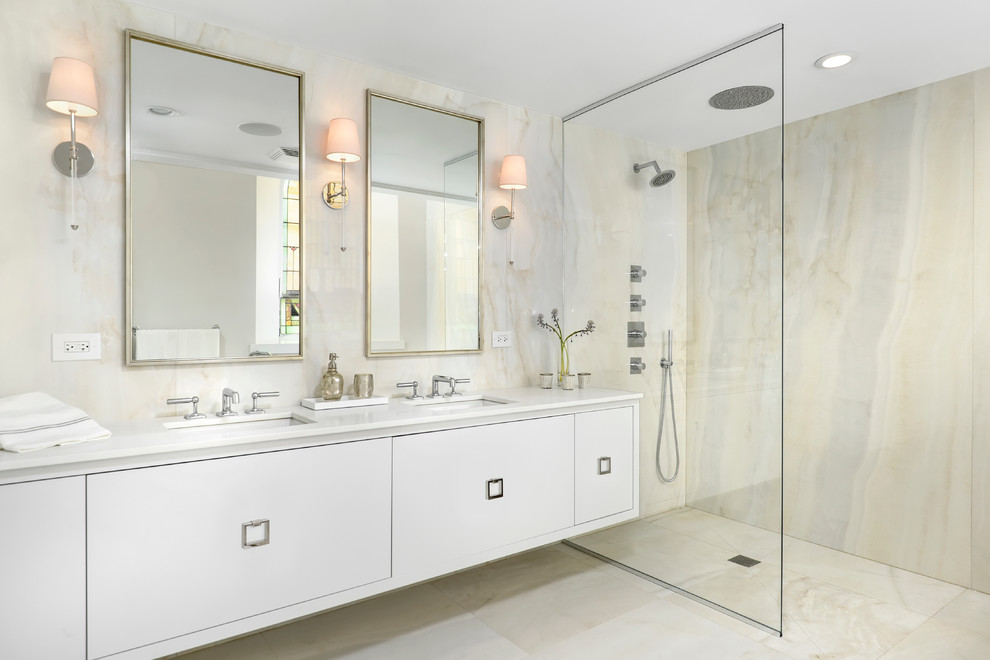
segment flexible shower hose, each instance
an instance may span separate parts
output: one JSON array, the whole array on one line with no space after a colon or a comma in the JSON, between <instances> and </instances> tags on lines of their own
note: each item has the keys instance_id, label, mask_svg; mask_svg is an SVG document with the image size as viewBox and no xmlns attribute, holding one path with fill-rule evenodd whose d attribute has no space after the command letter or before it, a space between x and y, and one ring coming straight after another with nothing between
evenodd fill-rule
<instances>
[{"instance_id":1,"label":"flexible shower hose","mask_svg":"<svg viewBox=\"0 0 990 660\"><path fill-rule=\"evenodd\" d=\"M679 445L677 435L676 421L674 409L673 382L673 376L671 368L673 364L672 355L672 331L668 331L668 356L660 359L660 363L663 370L662 377L661 408L658 429L656 453L656 470L660 479L667 483L673 482L679 474ZM675 454L675 469L673 475L668 479L664 474L660 458L662 443L663 430L668 391L669 395Z\"/></svg>"}]
</instances>

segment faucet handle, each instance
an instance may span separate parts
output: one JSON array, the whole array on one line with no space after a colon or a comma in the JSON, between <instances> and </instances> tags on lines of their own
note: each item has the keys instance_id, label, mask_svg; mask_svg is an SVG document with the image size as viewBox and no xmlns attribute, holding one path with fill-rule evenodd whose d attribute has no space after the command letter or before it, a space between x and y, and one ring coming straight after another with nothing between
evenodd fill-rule
<instances>
[{"instance_id":1,"label":"faucet handle","mask_svg":"<svg viewBox=\"0 0 990 660\"><path fill-rule=\"evenodd\" d=\"M405 388L412 387L412 394L404 398L412 400L423 398L421 395L418 395L417 390L419 384L418 381L411 381L407 382L397 383L395 387L401 388Z\"/></svg>"},{"instance_id":2,"label":"faucet handle","mask_svg":"<svg viewBox=\"0 0 990 660\"><path fill-rule=\"evenodd\" d=\"M252 408L245 410L245 414L257 414L264 413L265 410L258 408L257 402L259 398L270 398L279 396L279 391L271 391L267 392L252 392Z\"/></svg>"},{"instance_id":3,"label":"faucet handle","mask_svg":"<svg viewBox=\"0 0 990 660\"><path fill-rule=\"evenodd\" d=\"M452 378L450 381L450 391L447 396L459 396L463 393L455 391L455 383L470 383L470 378Z\"/></svg>"},{"instance_id":4,"label":"faucet handle","mask_svg":"<svg viewBox=\"0 0 990 660\"><path fill-rule=\"evenodd\" d=\"M191 403L193 406L193 412L184 415L184 418L188 420L197 419L202 419L206 417L206 415L198 412L198 408L199 396L191 396L193 397L177 398L171 398L167 399L167 404L171 405L178 404Z\"/></svg>"}]
</instances>

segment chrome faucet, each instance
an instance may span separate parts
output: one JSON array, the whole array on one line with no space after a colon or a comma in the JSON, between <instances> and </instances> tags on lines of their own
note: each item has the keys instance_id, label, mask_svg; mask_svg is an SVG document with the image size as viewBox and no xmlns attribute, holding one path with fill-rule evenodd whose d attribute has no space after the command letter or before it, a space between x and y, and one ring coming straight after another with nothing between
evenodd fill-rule
<instances>
[{"instance_id":1,"label":"chrome faucet","mask_svg":"<svg viewBox=\"0 0 990 660\"><path fill-rule=\"evenodd\" d=\"M441 396L447 397L456 396L460 396L461 392L456 392L455 388L457 383L470 383L470 378L463 378L459 379L448 376L434 375L432 378L432 391L428 398L437 398ZM438 384L442 382L447 384L450 388L449 392L443 395L440 395L438 389Z\"/></svg>"},{"instance_id":2,"label":"chrome faucet","mask_svg":"<svg viewBox=\"0 0 990 660\"><path fill-rule=\"evenodd\" d=\"M239 403L239 393L228 387L223 389L222 396L222 410L216 413L216 416L221 417L238 415L239 414L231 409L232 404L236 404Z\"/></svg>"},{"instance_id":3,"label":"chrome faucet","mask_svg":"<svg viewBox=\"0 0 990 660\"><path fill-rule=\"evenodd\" d=\"M438 384L442 382L448 384L453 392L454 386L454 380L452 377L439 375L433 375L432 380L432 391L428 398L437 398L441 396L438 390Z\"/></svg>"}]
</instances>

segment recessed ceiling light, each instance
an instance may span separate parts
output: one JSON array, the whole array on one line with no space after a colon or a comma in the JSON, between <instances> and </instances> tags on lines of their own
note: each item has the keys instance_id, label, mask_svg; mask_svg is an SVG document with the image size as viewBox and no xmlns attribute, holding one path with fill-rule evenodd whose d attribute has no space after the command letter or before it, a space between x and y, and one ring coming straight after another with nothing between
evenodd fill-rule
<instances>
[{"instance_id":1,"label":"recessed ceiling light","mask_svg":"<svg viewBox=\"0 0 990 660\"><path fill-rule=\"evenodd\" d=\"M278 126L270 123L252 122L248 122L238 125L239 130L247 134L258 136L277 136L283 133L282 129Z\"/></svg>"},{"instance_id":2,"label":"recessed ceiling light","mask_svg":"<svg viewBox=\"0 0 990 660\"><path fill-rule=\"evenodd\" d=\"M147 113L160 117L174 117L179 116L179 113L175 110L169 107L154 105L147 108Z\"/></svg>"},{"instance_id":3,"label":"recessed ceiling light","mask_svg":"<svg viewBox=\"0 0 990 660\"><path fill-rule=\"evenodd\" d=\"M844 66L850 63L856 57L857 53L850 51L832 53L824 56L815 61L815 67L827 69L832 69Z\"/></svg>"}]
</instances>

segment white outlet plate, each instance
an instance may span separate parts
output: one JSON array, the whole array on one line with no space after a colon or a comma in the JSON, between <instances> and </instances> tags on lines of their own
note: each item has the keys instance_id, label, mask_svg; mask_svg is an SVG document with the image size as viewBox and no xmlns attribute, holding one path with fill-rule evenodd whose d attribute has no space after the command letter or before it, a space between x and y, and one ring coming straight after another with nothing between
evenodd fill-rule
<instances>
[{"instance_id":1,"label":"white outlet plate","mask_svg":"<svg viewBox=\"0 0 990 660\"><path fill-rule=\"evenodd\" d=\"M504 348L511 347L514 342L514 336L512 331L492 331L492 348Z\"/></svg>"},{"instance_id":2,"label":"white outlet plate","mask_svg":"<svg viewBox=\"0 0 990 660\"><path fill-rule=\"evenodd\" d=\"M101 360L101 333L53 333L52 338L52 361Z\"/></svg>"}]
</instances>

